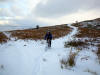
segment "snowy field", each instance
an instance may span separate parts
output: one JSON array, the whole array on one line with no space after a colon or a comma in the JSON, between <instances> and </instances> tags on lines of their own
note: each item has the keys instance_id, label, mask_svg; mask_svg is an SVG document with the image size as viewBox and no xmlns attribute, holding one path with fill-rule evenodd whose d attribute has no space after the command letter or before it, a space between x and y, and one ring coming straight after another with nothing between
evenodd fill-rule
<instances>
[{"instance_id":1,"label":"snowy field","mask_svg":"<svg viewBox=\"0 0 100 75\"><path fill-rule=\"evenodd\" d=\"M94 53L93 53L91 49L83 49L85 50L80 51L75 59L76 62L74 67L66 68L61 69L61 64L60 60L63 59L68 59L68 57L70 53L71 49L73 52L77 51L73 48L72 50L69 46L69 48L64 48L64 42L73 40L74 39L74 35L77 34L78 31L76 27L71 26L69 26L73 28L73 31L64 37L57 39L53 40L52 42L52 46L51 48L47 48L46 45L46 41L44 40L39 41L26 40L28 41L21 40L13 41L13 39L10 41L4 44L0 45L0 75L100 75L100 64L98 62L97 55ZM89 60L84 59L86 56L88 59ZM91 48L96 48L94 47L90 47Z\"/></svg>"}]
</instances>

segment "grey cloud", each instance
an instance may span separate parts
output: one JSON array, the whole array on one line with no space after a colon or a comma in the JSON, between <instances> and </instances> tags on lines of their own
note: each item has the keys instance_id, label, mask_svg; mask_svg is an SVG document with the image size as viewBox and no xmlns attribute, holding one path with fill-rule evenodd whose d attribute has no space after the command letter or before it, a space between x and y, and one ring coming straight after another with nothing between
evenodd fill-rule
<instances>
[{"instance_id":1,"label":"grey cloud","mask_svg":"<svg viewBox=\"0 0 100 75\"><path fill-rule=\"evenodd\" d=\"M30 17L29 14L26 12L28 11L26 7L28 7L26 6L28 5L23 3L24 0L21 2L19 1L21 0L19 0L15 2L14 3L15 0L0 0L0 4L2 4L0 7L0 21L6 21L4 22L8 21L8 24L5 23L5 25L28 25L26 26L31 25L33 25L34 26L38 24L41 25L46 25L46 23L40 22L41 21L34 19L36 18L31 15ZM21 19L15 18L18 16L23 18ZM10 6L10 1L11 1L11 5Z\"/></svg>"},{"instance_id":2,"label":"grey cloud","mask_svg":"<svg viewBox=\"0 0 100 75\"><path fill-rule=\"evenodd\" d=\"M100 0L48 0L46 4L44 4L41 2L37 5L34 12L36 16L43 17L49 17L50 18L59 17L63 16L67 14L67 15L73 13L77 12L79 10L87 10L96 9L100 9Z\"/></svg>"},{"instance_id":3,"label":"grey cloud","mask_svg":"<svg viewBox=\"0 0 100 75\"><path fill-rule=\"evenodd\" d=\"M2 8L0 11L0 17L9 17L10 15L10 17L14 15L11 11L10 9L6 8Z\"/></svg>"},{"instance_id":4,"label":"grey cloud","mask_svg":"<svg viewBox=\"0 0 100 75\"><path fill-rule=\"evenodd\" d=\"M27 16L27 13L25 13L27 8L26 8L22 5L23 3L18 4L20 3L18 3L19 1L17 3L15 2L14 1L14 0L13 1L13 3L11 0L4 0L6 1L4 3L0 3L1 4L2 4L0 7L0 17L6 17L4 16L8 17L11 16L9 17L14 16L24 16L26 14ZM6 2L7 1L11 1L12 2Z\"/></svg>"},{"instance_id":5,"label":"grey cloud","mask_svg":"<svg viewBox=\"0 0 100 75\"><path fill-rule=\"evenodd\" d=\"M0 4L1 2L5 2L14 1L12 0L0 0Z\"/></svg>"},{"instance_id":6,"label":"grey cloud","mask_svg":"<svg viewBox=\"0 0 100 75\"><path fill-rule=\"evenodd\" d=\"M13 19L0 19L2 21L3 20L4 21L8 21L8 24L0 24L1 27L2 25L5 26L29 26L36 27L36 25L38 25L43 26L48 25L48 24L37 20L33 18L27 17L22 18L24 19L15 19L17 18Z\"/></svg>"},{"instance_id":7,"label":"grey cloud","mask_svg":"<svg viewBox=\"0 0 100 75\"><path fill-rule=\"evenodd\" d=\"M9 0L0 0L0 2L4 2Z\"/></svg>"},{"instance_id":8,"label":"grey cloud","mask_svg":"<svg viewBox=\"0 0 100 75\"><path fill-rule=\"evenodd\" d=\"M32 19L32 20L28 18L26 18L21 20L15 19L17 20L12 20L13 24L23 26L21 25L26 26L31 26L35 27L37 24L41 26L46 25L47 25L47 24L39 21L35 19Z\"/></svg>"}]
</instances>

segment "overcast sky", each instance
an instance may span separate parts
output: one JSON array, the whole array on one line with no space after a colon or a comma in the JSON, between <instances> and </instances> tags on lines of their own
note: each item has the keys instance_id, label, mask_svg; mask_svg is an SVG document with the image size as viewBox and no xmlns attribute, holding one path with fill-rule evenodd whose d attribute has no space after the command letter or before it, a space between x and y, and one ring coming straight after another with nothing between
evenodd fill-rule
<instances>
[{"instance_id":1,"label":"overcast sky","mask_svg":"<svg viewBox=\"0 0 100 75\"><path fill-rule=\"evenodd\" d=\"M40 25L51 25L60 24L71 23L77 21L81 21L91 19L100 18L100 0L0 0L0 25L18 25L16 26L25 25L35 25L39 24Z\"/></svg>"}]
</instances>

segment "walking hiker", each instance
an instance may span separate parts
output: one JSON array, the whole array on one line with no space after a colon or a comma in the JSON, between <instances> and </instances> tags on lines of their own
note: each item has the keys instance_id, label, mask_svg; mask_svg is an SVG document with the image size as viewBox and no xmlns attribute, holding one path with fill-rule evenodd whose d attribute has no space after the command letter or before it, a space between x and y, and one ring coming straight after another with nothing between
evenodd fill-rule
<instances>
[{"instance_id":1,"label":"walking hiker","mask_svg":"<svg viewBox=\"0 0 100 75\"><path fill-rule=\"evenodd\" d=\"M45 40L47 40L48 46L48 47L52 47L51 46L52 35L50 31L48 31L45 36Z\"/></svg>"}]
</instances>

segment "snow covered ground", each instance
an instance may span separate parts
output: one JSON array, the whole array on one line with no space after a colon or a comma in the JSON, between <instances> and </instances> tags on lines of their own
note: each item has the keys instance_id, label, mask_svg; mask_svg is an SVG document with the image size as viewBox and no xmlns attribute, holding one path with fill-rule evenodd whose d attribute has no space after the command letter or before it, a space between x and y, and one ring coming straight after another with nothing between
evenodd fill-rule
<instances>
[{"instance_id":1,"label":"snow covered ground","mask_svg":"<svg viewBox=\"0 0 100 75\"><path fill-rule=\"evenodd\" d=\"M85 49L79 52L76 59L76 65L73 67L69 69L62 69L61 66L60 60L63 58L67 59L70 53L71 49L72 48L64 48L64 42L73 40L74 39L74 35L78 32L77 28L69 25L69 26L73 28L73 31L69 34L64 37L57 39L53 40L52 43L52 47L48 49L46 46L46 41L44 40L39 41L27 40L26 41L22 40L13 41L13 40L1 45L0 46L0 75L100 75L100 64L98 62L96 54L91 51L92 50ZM84 59L86 56L88 59L89 60ZM73 49L71 50L75 51L77 50Z\"/></svg>"}]
</instances>

